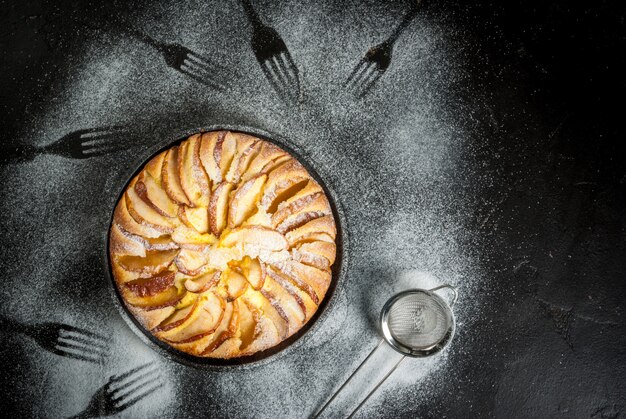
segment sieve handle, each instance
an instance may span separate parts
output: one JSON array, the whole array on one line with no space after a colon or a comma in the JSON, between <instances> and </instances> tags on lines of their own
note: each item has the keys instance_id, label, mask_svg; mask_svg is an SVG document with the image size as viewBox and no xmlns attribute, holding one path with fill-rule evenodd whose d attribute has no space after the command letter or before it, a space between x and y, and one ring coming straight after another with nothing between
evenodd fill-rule
<instances>
[{"instance_id":1,"label":"sieve handle","mask_svg":"<svg viewBox=\"0 0 626 419\"><path fill-rule=\"evenodd\" d=\"M311 417L314 419L318 418L321 414L332 402L341 392L343 389L353 377L376 351L383 343L385 339L381 339L377 346L370 352L367 356L352 373L344 382L341 386L316 414Z\"/></svg>"},{"instance_id":2,"label":"sieve handle","mask_svg":"<svg viewBox=\"0 0 626 419\"><path fill-rule=\"evenodd\" d=\"M458 295L457 288L453 286L448 284L445 284L431 289L429 291L433 292L438 290L447 288L451 290L453 294L453 297L451 302L450 303L450 307L453 308L458 299Z\"/></svg>"}]
</instances>

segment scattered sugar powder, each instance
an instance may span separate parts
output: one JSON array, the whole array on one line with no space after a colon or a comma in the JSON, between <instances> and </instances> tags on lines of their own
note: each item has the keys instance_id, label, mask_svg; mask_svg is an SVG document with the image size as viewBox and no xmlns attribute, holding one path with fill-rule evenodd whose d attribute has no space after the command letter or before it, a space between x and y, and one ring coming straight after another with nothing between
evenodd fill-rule
<instances>
[{"instance_id":1,"label":"scattered sugar powder","mask_svg":"<svg viewBox=\"0 0 626 419\"><path fill-rule=\"evenodd\" d=\"M1 253L6 280L4 313L26 323L49 319L90 327L112 337L111 355L102 367L57 357L34 348L27 353L30 374L22 378L40 389L42 397L32 401L33 415L55 417L77 413L108 377L144 363L153 363L162 370L166 386L125 413L133 417L181 417L213 415L235 417L302 417L314 412L378 342L377 318L383 304L391 295L404 289L450 283L459 287L460 299L455 309L458 332L447 351L428 359L408 359L361 411L362 416L406 410L437 392L436 382L454 371L463 338L480 312L481 269L471 245L480 239L465 225L478 200L468 186L473 174L464 106L455 88L463 79L463 57L449 41L453 30L440 16L419 14L396 43L391 67L368 96L359 101L341 89L342 83L368 48L384 40L409 5L353 2L348 4L287 2L275 7L264 1L253 2L263 20L280 32L297 64L305 95L299 108L282 103L264 78L249 45L250 29L238 2L166 1L137 12L124 23L162 42L179 42L220 62L228 71L215 74L233 85L222 93L203 86L166 66L159 52L119 28L93 30L84 38L80 57L69 75L52 86L51 95L42 99L41 111L25 117L21 139L40 146L80 129L113 125L129 125L136 148L97 159L77 161L43 155L30 162L3 167L2 203L7 239ZM146 347L123 323L112 304L104 271L104 238L115 199L131 173L158 148L197 128L224 124L249 126L288 139L302 157L315 168L337 197L344 213L347 265L334 302L305 339L265 362L250 366L200 369L177 364ZM375 377L365 375L350 388L358 398ZM373 365L377 372L383 371L397 354L389 354Z\"/></svg>"}]
</instances>

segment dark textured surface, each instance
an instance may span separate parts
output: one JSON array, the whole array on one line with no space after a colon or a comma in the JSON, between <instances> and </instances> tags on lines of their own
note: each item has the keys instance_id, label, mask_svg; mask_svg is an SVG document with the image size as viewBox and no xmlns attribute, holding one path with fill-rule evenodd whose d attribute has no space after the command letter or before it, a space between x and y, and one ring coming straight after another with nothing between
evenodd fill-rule
<instances>
[{"instance_id":1,"label":"dark textured surface","mask_svg":"<svg viewBox=\"0 0 626 419\"><path fill-rule=\"evenodd\" d=\"M305 416L314 411L376 342L375 317L388 296L413 284L411 272L459 285L461 298L455 310L459 327L449 350L423 364L412 363L373 398L361 414L388 417L624 417L626 406L626 329L623 318L626 293L626 155L623 151L626 41L623 4L604 2L573 6L565 2L473 2L471 7L429 2L395 45L392 64L368 97L360 101L341 93L341 83L368 48L386 37L408 7L407 3L350 2L338 8L331 3L254 2L261 16L281 33L301 72L307 96L299 110L283 105L266 83L249 49L249 31L238 2L134 3L58 2L1 5L1 95L3 147L19 142L43 144L80 129L115 123L132 125L135 150L80 162L49 156L2 166L2 315L24 322L61 321L98 329L114 338L110 360L99 368L47 354L25 337L2 332L2 403L25 416L61 417L79 412L107 377L146 360L159 364L169 379L167 389L127 413L131 416L232 416ZM207 372L175 364L148 350L127 328L112 304L102 266L103 238L114 202L127 177L155 150L190 129L224 123L254 126L292 139L339 197L346 212L350 262L345 287L329 323L295 350L259 367ZM148 47L128 40L122 20L166 41L179 42L216 56L241 73L230 98L213 93L171 71Z\"/></svg>"}]
</instances>

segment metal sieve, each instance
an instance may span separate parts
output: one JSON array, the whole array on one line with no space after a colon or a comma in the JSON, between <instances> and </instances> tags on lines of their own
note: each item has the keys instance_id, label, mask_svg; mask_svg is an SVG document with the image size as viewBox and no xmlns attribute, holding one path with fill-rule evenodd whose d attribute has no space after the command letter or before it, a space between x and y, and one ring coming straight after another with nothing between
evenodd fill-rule
<instances>
[{"instance_id":1,"label":"metal sieve","mask_svg":"<svg viewBox=\"0 0 626 419\"><path fill-rule=\"evenodd\" d=\"M386 302L381 311L380 322L383 338L334 394L314 416L316 419L326 409L354 376L381 345L385 341L394 349L404 355L376 385L351 413L350 418L358 410L395 370L406 357L425 357L441 351L450 341L454 333L455 324L453 314L451 309L456 302L458 295L455 287L448 285L442 285L429 290L419 289L408 290L395 295ZM450 304L434 291L445 288L451 290L453 294Z\"/></svg>"}]
</instances>

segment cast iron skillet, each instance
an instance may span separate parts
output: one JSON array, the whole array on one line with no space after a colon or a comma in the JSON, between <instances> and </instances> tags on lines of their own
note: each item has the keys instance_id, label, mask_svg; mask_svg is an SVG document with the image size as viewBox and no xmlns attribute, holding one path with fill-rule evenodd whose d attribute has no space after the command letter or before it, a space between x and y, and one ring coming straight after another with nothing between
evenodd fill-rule
<instances>
[{"instance_id":1,"label":"cast iron skillet","mask_svg":"<svg viewBox=\"0 0 626 419\"><path fill-rule=\"evenodd\" d=\"M348 240L345 216L336 195L312 166L311 158L299 147L278 135L270 134L254 128L244 126L218 125L199 129L185 130L169 138L173 139L160 145L124 180L111 207L111 214L103 242L105 270L114 303L124 320L143 342L165 357L186 365L197 367L213 367L258 365L293 352L315 333L337 303L338 291L342 288L347 268L347 256L346 251ZM148 161L162 151L180 143L194 133L216 130L227 130L248 133L275 144L292 154L309 172L324 190L328 198L337 228L337 253L335 262L332 267L332 278L326 295L313 316L299 331L276 346L249 356L230 359L217 359L197 357L178 350L156 338L142 326L127 308L117 289L112 273L109 257L109 231L112 225L114 208L130 182L139 172Z\"/></svg>"}]
</instances>

